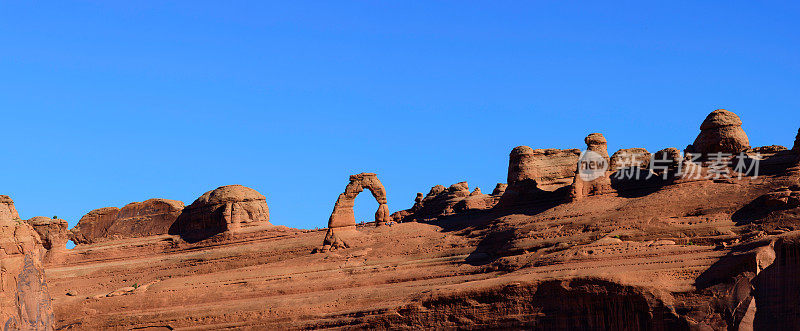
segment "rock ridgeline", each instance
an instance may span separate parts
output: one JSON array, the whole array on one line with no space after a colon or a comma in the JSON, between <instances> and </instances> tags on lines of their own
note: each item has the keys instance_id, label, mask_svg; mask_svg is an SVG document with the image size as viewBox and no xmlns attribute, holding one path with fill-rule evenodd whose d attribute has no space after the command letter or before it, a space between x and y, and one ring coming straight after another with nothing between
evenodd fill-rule
<instances>
[{"instance_id":1,"label":"rock ridgeline","mask_svg":"<svg viewBox=\"0 0 800 331\"><path fill-rule=\"evenodd\" d=\"M708 156L717 153L736 155L741 152L766 154L762 163L768 167L777 165L778 169L785 169L785 147L775 146L751 148L739 116L722 108L710 113L700 126L700 132L694 142L685 149L686 157L677 148L669 147L652 154L644 148L632 148L622 149L609 156L606 138L600 133L592 133L585 138L586 150L594 153L605 163L606 171L598 171L595 176L582 176L581 168L583 155L579 149L536 149L526 146L514 147L509 156L507 184L499 184L492 195L476 195L471 197L464 181L448 188L438 185L433 187L427 195L417 194L413 207L393 213L392 219L399 222L412 221L426 221L471 210L504 209L545 201L562 201L579 200L590 196L615 193L623 191L658 187L679 181L699 180L695 178L678 178L679 172L696 166L700 175L707 175ZM800 129L792 150L792 162L800 163ZM694 163L688 160L697 153L701 163Z\"/></svg>"},{"instance_id":2,"label":"rock ridgeline","mask_svg":"<svg viewBox=\"0 0 800 331\"><path fill-rule=\"evenodd\" d=\"M446 188L440 184L432 187L427 195L423 196L423 193L418 193L413 206L409 209L396 212L392 215L392 219L397 222L420 221L427 221L450 215L472 211L491 209L498 203L500 197L505 192L506 184L498 184L491 195L482 193L479 187L471 192L467 182L459 182Z\"/></svg>"},{"instance_id":3,"label":"rock ridgeline","mask_svg":"<svg viewBox=\"0 0 800 331\"><path fill-rule=\"evenodd\" d=\"M15 208L13 200L8 196L0 195L0 235L3 239L0 245L0 297L0 320L4 330L53 330L55 321L51 304L51 299L45 282L42 261L45 249L42 244L40 236L31 224L21 220Z\"/></svg>"},{"instance_id":4,"label":"rock ridgeline","mask_svg":"<svg viewBox=\"0 0 800 331\"><path fill-rule=\"evenodd\" d=\"M108 240L130 238L165 234L181 213L184 208L183 202L174 200L162 199L150 199L142 202L132 202L121 208L111 207L100 208L91 211L82 217L76 226L70 230L72 234L72 240L77 244L89 244Z\"/></svg>"},{"instance_id":5,"label":"rock ridgeline","mask_svg":"<svg viewBox=\"0 0 800 331\"><path fill-rule=\"evenodd\" d=\"M77 244L92 244L110 240L134 238L167 234L179 235L190 240L212 236L219 233L234 233L245 227L260 225L269 225L269 211L265 197L253 189L240 185L227 185L207 192L194 201L191 205L185 207L182 201L163 199L151 199L141 202L132 202L120 208L114 207L106 207L93 210L83 216L74 228L66 232L66 236ZM57 227L42 218L35 218L40 225L36 228L48 233L42 236L54 236L54 247L62 246L61 226Z\"/></svg>"}]
</instances>

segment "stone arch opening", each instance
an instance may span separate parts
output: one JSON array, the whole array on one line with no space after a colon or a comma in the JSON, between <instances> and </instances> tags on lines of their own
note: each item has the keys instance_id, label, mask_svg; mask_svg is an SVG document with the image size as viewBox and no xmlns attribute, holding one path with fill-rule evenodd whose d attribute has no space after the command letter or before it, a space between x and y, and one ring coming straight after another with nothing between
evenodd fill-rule
<instances>
[{"instance_id":1,"label":"stone arch opening","mask_svg":"<svg viewBox=\"0 0 800 331\"><path fill-rule=\"evenodd\" d=\"M343 193L339 195L328 223L328 228L355 227L356 224L354 210L355 199L364 189L368 189L379 204L379 206L375 214L376 225L384 224L390 220L390 215L387 203L385 188L374 173L361 173L359 174L350 176L350 180Z\"/></svg>"}]
</instances>

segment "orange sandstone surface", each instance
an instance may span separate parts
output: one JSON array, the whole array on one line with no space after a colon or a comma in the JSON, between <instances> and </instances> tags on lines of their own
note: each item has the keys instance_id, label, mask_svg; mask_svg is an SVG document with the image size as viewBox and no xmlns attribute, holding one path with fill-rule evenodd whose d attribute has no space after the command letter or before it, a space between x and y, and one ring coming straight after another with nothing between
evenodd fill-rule
<instances>
[{"instance_id":1,"label":"orange sandstone surface","mask_svg":"<svg viewBox=\"0 0 800 331\"><path fill-rule=\"evenodd\" d=\"M157 330L296 329L498 328L552 330L588 329L599 330L722 330L783 329L800 326L800 152L795 148L750 148L738 116L728 111L716 111L704 122L701 134L687 153L743 152L737 161L760 162L759 176L729 166L729 178L681 176L677 169L694 168L704 175L719 167L705 157L693 161L679 156L675 147L657 152L643 167L621 161L622 151L609 157L604 136L591 133L584 142L616 166L594 180L579 177L578 150L535 150L521 145L509 157L508 184L500 183L491 195L469 189L467 182L434 186L426 196L419 192L412 208L389 214L389 202L376 173L354 174L334 206L328 229L304 230L285 227L280 220L268 218L268 198L244 186L229 186L210 191L186 208L176 202L163 207L141 208L125 213L108 209L85 218L93 222L69 233L59 220L35 219L29 224L15 222L16 211L6 211L2 221L8 233L20 227L16 241L29 243L0 259L16 272L24 269L24 260L38 258L25 273L38 280L37 270L44 270L45 285L24 291L34 304L47 292L52 302L40 319L17 313L26 305L3 306L3 316L25 323L66 330L129 329ZM374 223L356 224L352 216L353 200L367 188L380 204ZM72 250L48 248L80 232L85 239ZM653 175L630 180L614 176L624 170ZM15 302L4 288L3 303ZM650 156L641 148L631 148L630 152ZM660 158L665 167L653 168ZM136 222L157 222L151 227Z\"/></svg>"}]
</instances>

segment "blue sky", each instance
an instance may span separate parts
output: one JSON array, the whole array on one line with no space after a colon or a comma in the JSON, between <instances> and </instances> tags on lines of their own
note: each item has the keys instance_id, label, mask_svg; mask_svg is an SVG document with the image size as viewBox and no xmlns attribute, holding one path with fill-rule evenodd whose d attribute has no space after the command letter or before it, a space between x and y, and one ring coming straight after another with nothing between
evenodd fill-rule
<instances>
[{"instance_id":1,"label":"blue sky","mask_svg":"<svg viewBox=\"0 0 800 331\"><path fill-rule=\"evenodd\" d=\"M244 184L266 195L274 223L301 228L324 227L337 196L344 188L351 173L376 172L387 188L390 210L409 208L417 192L465 180L487 192L506 178L508 152L518 144L540 148L582 148L587 133L604 132L610 150L641 146L653 151L667 147L683 148L692 142L705 115L720 107L739 113L753 145L791 145L800 123L800 6L795 2L621 2L443 1L218 2L18 1L0 3L0 137L4 143L0 194L12 195L23 218L58 215L73 224L91 209L160 197L190 202L204 192L225 184ZM356 212L358 220L370 220L378 205L367 194L358 197Z\"/></svg>"}]
</instances>

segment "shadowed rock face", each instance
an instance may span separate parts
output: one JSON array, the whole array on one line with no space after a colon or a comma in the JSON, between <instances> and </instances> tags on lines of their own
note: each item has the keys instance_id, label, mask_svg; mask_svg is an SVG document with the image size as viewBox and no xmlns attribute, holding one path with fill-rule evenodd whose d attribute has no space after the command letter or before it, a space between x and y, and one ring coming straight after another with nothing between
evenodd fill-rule
<instances>
[{"instance_id":1,"label":"shadowed rock face","mask_svg":"<svg viewBox=\"0 0 800 331\"><path fill-rule=\"evenodd\" d=\"M687 152L692 153L706 154L721 153L737 154L750 148L749 140L745 132L742 128L742 122L740 118L732 112L722 109L718 109L708 115L700 127L701 132L692 145L687 148Z\"/></svg>"},{"instance_id":2,"label":"shadowed rock face","mask_svg":"<svg viewBox=\"0 0 800 331\"><path fill-rule=\"evenodd\" d=\"M44 278L44 270L41 263L43 248L37 233L31 225L19 219L12 200L7 196L0 196L0 263L0 322L5 330L52 330L54 326L54 319L50 296Z\"/></svg>"},{"instance_id":3,"label":"shadowed rock face","mask_svg":"<svg viewBox=\"0 0 800 331\"><path fill-rule=\"evenodd\" d=\"M374 173L362 173L350 176L350 180L343 193L339 195L328 223L328 228L348 227L355 226L356 222L353 210L355 199L364 189L369 189L376 200L379 204L379 208L376 212L375 217L376 225L380 225L391 220L387 202L385 188Z\"/></svg>"},{"instance_id":4,"label":"shadowed rock face","mask_svg":"<svg viewBox=\"0 0 800 331\"><path fill-rule=\"evenodd\" d=\"M392 215L392 219L398 222L419 221L426 221L459 213L481 210L491 209L496 205L505 191L506 185L499 182L491 195L483 194L479 187L470 192L468 182L459 182L447 188L441 185L437 185L431 188L428 194L423 198L420 192L417 196L414 206L409 209L396 212Z\"/></svg>"},{"instance_id":5,"label":"shadowed rock face","mask_svg":"<svg viewBox=\"0 0 800 331\"><path fill-rule=\"evenodd\" d=\"M796 139L794 143L793 149L791 150L796 151L800 151L800 129L799 129L797 134Z\"/></svg>"},{"instance_id":6,"label":"shadowed rock face","mask_svg":"<svg viewBox=\"0 0 800 331\"><path fill-rule=\"evenodd\" d=\"M71 231L75 242L81 244L86 244L113 239L130 238L166 234L169 228L177 219L184 207L184 202L165 199L150 199L145 201L129 203L122 208L110 207L95 209L86 214Z\"/></svg>"},{"instance_id":7,"label":"shadowed rock face","mask_svg":"<svg viewBox=\"0 0 800 331\"><path fill-rule=\"evenodd\" d=\"M227 185L205 193L184 209L178 218L169 229L169 233L179 235L189 240L202 239L216 234L225 232L234 233L244 227L260 225L272 225L269 221L269 209L264 196L253 189L240 185Z\"/></svg>"}]
</instances>

